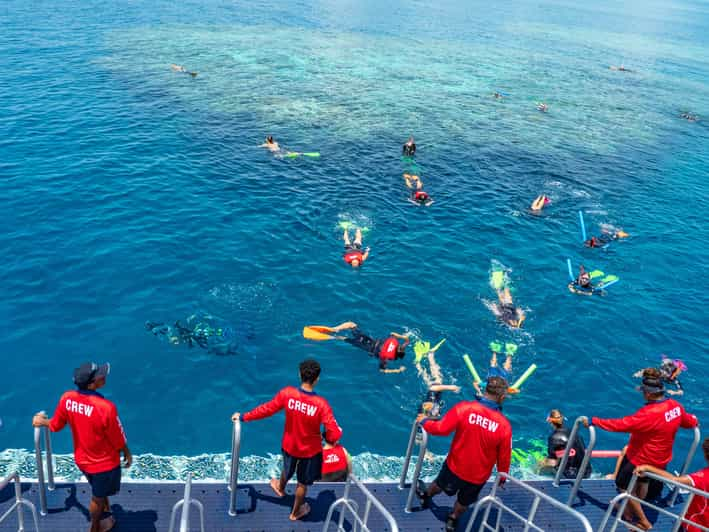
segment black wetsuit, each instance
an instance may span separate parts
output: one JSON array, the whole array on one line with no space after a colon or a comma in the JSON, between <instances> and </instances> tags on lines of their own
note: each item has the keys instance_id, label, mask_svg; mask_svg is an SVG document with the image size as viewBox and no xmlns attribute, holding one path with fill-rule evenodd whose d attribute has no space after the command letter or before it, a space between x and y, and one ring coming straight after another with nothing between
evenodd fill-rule
<instances>
[{"instance_id":1,"label":"black wetsuit","mask_svg":"<svg viewBox=\"0 0 709 532\"><path fill-rule=\"evenodd\" d=\"M368 352L372 356L378 356L379 350L382 344L382 340L376 340L363 333L358 327L350 331L351 337L345 338L345 342L362 349Z\"/></svg>"},{"instance_id":2,"label":"black wetsuit","mask_svg":"<svg viewBox=\"0 0 709 532\"><path fill-rule=\"evenodd\" d=\"M548 438L547 455L548 458L556 459L560 462L569 439L570 434L570 430L563 426L556 428ZM563 478L576 478L580 467L585 456L585 445L581 436L577 436L573 445L565 468L562 474ZM590 461L584 474L584 478L588 478L592 470Z\"/></svg>"},{"instance_id":3,"label":"black wetsuit","mask_svg":"<svg viewBox=\"0 0 709 532\"><path fill-rule=\"evenodd\" d=\"M499 304L500 318L503 321L507 323L513 322L517 320L517 316L518 314L517 309L514 305L510 304L503 304Z\"/></svg>"},{"instance_id":4,"label":"black wetsuit","mask_svg":"<svg viewBox=\"0 0 709 532\"><path fill-rule=\"evenodd\" d=\"M403 155L408 156L414 156L415 154L416 148L416 144L414 143L408 143L407 141L407 143L403 145Z\"/></svg>"}]
</instances>

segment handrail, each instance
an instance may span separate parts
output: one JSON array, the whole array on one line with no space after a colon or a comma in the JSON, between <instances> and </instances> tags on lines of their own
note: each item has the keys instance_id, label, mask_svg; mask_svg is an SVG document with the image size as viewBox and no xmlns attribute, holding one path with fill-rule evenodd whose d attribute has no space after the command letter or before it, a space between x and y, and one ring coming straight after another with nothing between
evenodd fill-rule
<instances>
[{"instance_id":1,"label":"handrail","mask_svg":"<svg viewBox=\"0 0 709 532\"><path fill-rule=\"evenodd\" d=\"M589 441L588 445L585 449L584 457L575 478L566 503L569 507L572 505L578 491L591 458L592 452L596 442L596 434L595 427L589 425ZM578 416L575 421L562 457L557 469L553 482L553 487L559 487L561 478L568 462L571 450L577 438L580 425L589 418L582 416Z\"/></svg>"},{"instance_id":2,"label":"handrail","mask_svg":"<svg viewBox=\"0 0 709 532\"><path fill-rule=\"evenodd\" d=\"M230 500L228 512L230 516L237 516L236 505L240 450L241 428L241 424L238 419L233 421L231 458L229 488L230 494Z\"/></svg>"},{"instance_id":3,"label":"handrail","mask_svg":"<svg viewBox=\"0 0 709 532\"><path fill-rule=\"evenodd\" d=\"M394 518L391 514L384 506L354 475L350 474L347 479L343 496L331 504L326 517L323 528L323 532L327 532L330 526L335 509L341 506L342 510L339 513L339 518L337 532L345 532L344 523L346 510L350 512L352 519L358 524L352 529L364 532L372 532L368 525L368 521L372 506L381 514L388 523L390 532L398 532L399 528ZM362 517L358 514L359 509L357 504L353 499L349 498L350 486L358 487L365 497L366 501Z\"/></svg>"},{"instance_id":4,"label":"handrail","mask_svg":"<svg viewBox=\"0 0 709 532\"><path fill-rule=\"evenodd\" d=\"M34 524L35 531L39 532L38 518L35 505L22 497L21 484L20 476L16 471L7 476L0 483L0 491L4 489L10 482L14 482L15 500L13 504L0 517L0 523L4 522L6 518L10 516L13 511L17 510L18 524L18 532L25 532L24 517L22 510L23 505L28 506L31 512Z\"/></svg>"},{"instance_id":5,"label":"handrail","mask_svg":"<svg viewBox=\"0 0 709 532\"><path fill-rule=\"evenodd\" d=\"M192 475L190 471L187 476L183 498L174 505L171 512L169 532L174 532L175 518L178 510L181 506L182 510L180 522L179 532L189 532L189 510L191 505L195 505L199 511L200 523L200 531L205 532L204 521L204 513L203 506L200 501L191 498Z\"/></svg>"},{"instance_id":6,"label":"handrail","mask_svg":"<svg viewBox=\"0 0 709 532\"><path fill-rule=\"evenodd\" d=\"M592 532L591 524L585 516L565 504L503 472L499 472L497 476L531 493L534 497L530 509L526 517L522 515L503 503L501 499L496 496L499 483L496 479L490 494L479 500L476 504L464 532L471 532L474 522L481 509L485 506L485 512L478 531L485 530L496 532L500 530L502 513L505 512L511 515L524 524L524 531L534 530L539 532L545 531L533 522L541 501L545 502L570 515L581 523L583 532ZM488 519L493 505L498 508L495 526L488 525Z\"/></svg>"},{"instance_id":7,"label":"handrail","mask_svg":"<svg viewBox=\"0 0 709 532\"><path fill-rule=\"evenodd\" d=\"M688 471L695 453L700 441L701 437L701 433L699 427L695 426L693 431L694 433L694 438L684 462L681 470L679 476L684 476ZM673 506L679 493L679 488L675 487L672 495L669 502L669 506Z\"/></svg>"},{"instance_id":8,"label":"handrail","mask_svg":"<svg viewBox=\"0 0 709 532\"><path fill-rule=\"evenodd\" d=\"M47 498L46 491L47 487L52 492L55 488L52 449L50 432L48 427L34 427L34 441L36 466L40 504L40 514L43 516L47 515ZM47 475L47 482L45 486L44 467L44 463L42 455L42 432L44 432L45 447L46 451ZM40 413L45 414L42 410Z\"/></svg>"},{"instance_id":9,"label":"handrail","mask_svg":"<svg viewBox=\"0 0 709 532\"><path fill-rule=\"evenodd\" d=\"M411 513L413 501L416 495L416 491L424 458L427 448L428 438L428 434L423 428L418 421L414 421L409 440L405 457L399 484L399 490L405 489L406 480L414 446L417 442L420 448L417 461L415 465L414 472L406 503L405 510L406 513ZM420 440L416 437L420 435Z\"/></svg>"},{"instance_id":10,"label":"handrail","mask_svg":"<svg viewBox=\"0 0 709 532\"><path fill-rule=\"evenodd\" d=\"M687 485L681 484L675 480L665 478L649 472L645 472L643 476L673 486L676 493L680 489L688 491L690 494L684 504L680 513L676 514L664 508L642 499L632 494L638 478L637 473L633 473L626 492L621 493L612 499L597 532L602 532L607 525L616 506L620 503L610 532L615 531L620 523L631 530L642 530L636 526L623 520L625 509L629 500L637 501L640 505L645 506L671 518L676 522L671 532L677 532L683 524L692 526L705 531L709 531L709 528L703 526L692 522L684 517L694 496L700 496L709 498L709 493Z\"/></svg>"}]
</instances>

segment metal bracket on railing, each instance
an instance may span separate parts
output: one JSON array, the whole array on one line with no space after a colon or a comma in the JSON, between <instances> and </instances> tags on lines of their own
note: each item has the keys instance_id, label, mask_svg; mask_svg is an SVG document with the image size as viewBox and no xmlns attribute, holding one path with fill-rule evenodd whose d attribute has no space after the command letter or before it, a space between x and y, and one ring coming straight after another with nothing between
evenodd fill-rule
<instances>
[{"instance_id":1,"label":"metal bracket on railing","mask_svg":"<svg viewBox=\"0 0 709 532\"><path fill-rule=\"evenodd\" d=\"M596 433L595 429L592 425L588 427L589 431L589 443L585 450L585 454L573 483L567 502L568 507L572 505L578 491L591 458L592 452L595 446L596 440ZM584 421L588 421L586 416L580 416L575 421L562 457L557 469L553 482L553 487L559 487L561 478L568 462L569 456L578 435L579 428Z\"/></svg>"},{"instance_id":2,"label":"metal bracket on railing","mask_svg":"<svg viewBox=\"0 0 709 532\"><path fill-rule=\"evenodd\" d=\"M174 532L175 519L178 509L182 507L182 511L180 521L179 532L189 532L189 511L192 504L199 510L200 526L200 531L205 532L204 521L204 515L203 506L200 501L191 498L192 473L188 473L184 493L184 497L173 506L170 519L169 532Z\"/></svg>"},{"instance_id":3,"label":"metal bracket on railing","mask_svg":"<svg viewBox=\"0 0 709 532\"><path fill-rule=\"evenodd\" d=\"M420 425L418 421L414 421L411 432L403 465L401 477L400 476L399 489L401 490L405 489L407 475L414 447L418 442L419 448L419 453L417 461L415 465L414 472L405 508L405 513L411 513L413 501L416 495L416 491L424 458L427 448L428 434Z\"/></svg>"},{"instance_id":4,"label":"metal bracket on railing","mask_svg":"<svg viewBox=\"0 0 709 532\"><path fill-rule=\"evenodd\" d=\"M371 530L368 526L368 520L373 506L384 518L388 522L390 532L399 532L398 526L392 515L360 481L350 474L346 482L343 497L333 502L328 511L323 528L323 532L327 532L331 522L333 513L338 507L342 507L339 513L338 527L337 531L342 532L346 530L344 524L346 511L349 511L354 522L351 529L363 532L370 532ZM359 508L356 502L349 497L351 486L357 487L364 494L366 501L364 508L363 515L359 515Z\"/></svg>"},{"instance_id":5,"label":"metal bracket on railing","mask_svg":"<svg viewBox=\"0 0 709 532\"><path fill-rule=\"evenodd\" d=\"M697 425L694 429L694 436L693 441L688 452L681 470L679 476L684 476L688 471L695 453L700 441L701 437L700 429ZM679 488L677 485L673 490L673 492L669 502L669 506L673 506L679 493Z\"/></svg>"},{"instance_id":6,"label":"metal bracket on railing","mask_svg":"<svg viewBox=\"0 0 709 532\"><path fill-rule=\"evenodd\" d=\"M228 512L230 516L237 516L236 505L238 479L240 448L241 428L241 424L239 420L233 420L232 441L229 488L230 494L230 502Z\"/></svg>"},{"instance_id":7,"label":"metal bracket on railing","mask_svg":"<svg viewBox=\"0 0 709 532\"><path fill-rule=\"evenodd\" d=\"M23 505L28 507L31 512L36 532L39 532L38 518L36 508L33 503L27 500L22 497L21 484L19 473L15 472L5 478L0 484L0 491L4 489L10 482L14 482L15 500L13 504L0 517L0 523L4 522L6 518L10 516L13 511L17 510L18 524L18 532L25 532L24 517L22 510Z\"/></svg>"},{"instance_id":8,"label":"metal bracket on railing","mask_svg":"<svg viewBox=\"0 0 709 532\"><path fill-rule=\"evenodd\" d=\"M611 518L613 511L617 509L610 532L615 532L619 524L623 524L625 528L633 530L640 530L637 526L625 521L623 517L628 502L632 500L643 506L649 508L674 520L676 524L671 528L672 532L678 532L683 524L697 530L709 530L707 527L692 522L685 517L693 497L709 497L709 493L687 485L682 485L675 480L664 478L649 472L645 472L645 477L673 486L675 490L681 489L689 491L689 495L684 503L680 512L676 514L669 511L666 507L662 507L641 499L633 494L638 476L635 472L629 483L627 490L613 498L610 502L608 508L597 531L603 532Z\"/></svg>"},{"instance_id":9,"label":"metal bracket on railing","mask_svg":"<svg viewBox=\"0 0 709 532\"><path fill-rule=\"evenodd\" d=\"M486 507L479 530L488 530L495 532L500 530L503 512L511 515L524 524L524 531L534 530L538 532L543 532L543 529L534 523L535 516L542 501L565 513L569 514L577 520L581 526L578 530L586 532L592 532L591 526L587 518L579 512L533 487L514 478L501 471L498 476L532 494L534 498L527 516L522 515L503 503L501 499L496 496L499 483L497 479L495 480L490 494L477 501L464 532L471 532L475 520L481 509ZM494 526L487 523L493 505L498 508Z\"/></svg>"},{"instance_id":10,"label":"metal bracket on railing","mask_svg":"<svg viewBox=\"0 0 709 532\"><path fill-rule=\"evenodd\" d=\"M52 449L50 432L48 427L34 427L34 442L39 495L40 503L40 514L43 516L47 515L47 498L46 491L47 487L52 492L55 488ZM47 482L45 486L44 463L42 453L42 432L44 432L45 447L46 453L46 462ZM44 414L44 410L40 413Z\"/></svg>"}]
</instances>

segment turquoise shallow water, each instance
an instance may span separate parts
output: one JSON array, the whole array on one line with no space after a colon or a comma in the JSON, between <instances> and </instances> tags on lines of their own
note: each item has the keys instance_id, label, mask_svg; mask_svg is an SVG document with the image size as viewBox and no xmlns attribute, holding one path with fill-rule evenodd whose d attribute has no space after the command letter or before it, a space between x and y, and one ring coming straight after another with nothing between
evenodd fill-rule
<instances>
[{"instance_id":1,"label":"turquoise shallow water","mask_svg":"<svg viewBox=\"0 0 709 532\"><path fill-rule=\"evenodd\" d=\"M354 320L374 336L406 328L431 341L448 338L438 357L447 377L473 393L460 355L469 352L479 368L486 367L488 342L495 338L518 341L517 373L533 361L540 367L520 395L506 404L517 447L528 450L546 433L545 412L556 406L569 415L620 416L641 404L629 374L668 353L687 362L685 405L703 420L708 416L700 385L708 369L703 268L707 261L709 69L709 7L702 2L640 3L513 2L495 6L479 2L314 2L130 2L10 2L1 11L0 64L5 76L0 88L0 154L3 283L1 348L7 384L0 395L4 463L28 468L31 413L53 408L77 364L88 357L113 362L107 395L117 402L134 452L142 454L133 476L171 479L191 470L203 477L223 478L232 411L251 408L297 378L297 361L314 355L324 367L318 391L330 399L362 478L395 477L423 387L411 366L403 375L379 375L374 361L348 346L303 341L302 325ZM237 329L238 355L222 357L160 342L143 328L146 320L174 322L198 311L214 314ZM487 277L494 258L510 269L516 299L529 313L523 332L512 333L498 324L483 303L493 296ZM244 426L245 476L262 479L275 466L282 421L276 418ZM578 298L567 292L565 257L622 277L605 298ZM419 210L406 201L399 146L411 132L417 136L417 167L436 203ZM344 266L336 225L347 217L366 222L372 259L358 272ZM625 228L632 236L603 252L580 248L577 211L583 208L590 231L603 223ZM279 159L256 147L269 132L289 149L321 152L320 159ZM539 191L553 198L542 216L531 216L526 208ZM195 79L170 71L171 62L200 72ZM602 434L601 447L620 447L623 437ZM70 451L67 434L55 437L57 451ZM695 124L677 117L685 109L701 116ZM622 63L636 72L613 72L607 65ZM538 100L550 104L546 115L535 110ZM499 102L490 96L497 89L509 95ZM433 451L445 452L445 439Z\"/></svg>"}]
</instances>

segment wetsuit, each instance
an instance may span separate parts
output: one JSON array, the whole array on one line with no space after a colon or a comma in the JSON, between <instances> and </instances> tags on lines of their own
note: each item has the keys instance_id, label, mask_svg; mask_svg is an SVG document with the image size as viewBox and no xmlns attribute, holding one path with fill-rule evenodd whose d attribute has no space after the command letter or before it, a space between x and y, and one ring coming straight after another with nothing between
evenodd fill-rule
<instances>
[{"instance_id":1,"label":"wetsuit","mask_svg":"<svg viewBox=\"0 0 709 532\"><path fill-rule=\"evenodd\" d=\"M585 242L587 247L603 247L611 242L615 237L605 233L597 237L593 237Z\"/></svg>"},{"instance_id":2,"label":"wetsuit","mask_svg":"<svg viewBox=\"0 0 709 532\"><path fill-rule=\"evenodd\" d=\"M383 339L374 339L363 333L358 327L350 331L351 336L344 339L344 341L367 351L370 355L379 359L379 369L386 369L388 361L404 357L404 348L410 343L408 337L400 344L396 338L390 337Z\"/></svg>"},{"instance_id":3,"label":"wetsuit","mask_svg":"<svg viewBox=\"0 0 709 532\"><path fill-rule=\"evenodd\" d=\"M354 346L365 350L372 356L378 356L378 351L382 344L382 340L377 340L365 334L358 328L355 328L350 331L350 337L344 339L344 341Z\"/></svg>"},{"instance_id":4,"label":"wetsuit","mask_svg":"<svg viewBox=\"0 0 709 532\"><path fill-rule=\"evenodd\" d=\"M403 145L403 155L408 156L414 156L415 154L416 148L416 144L412 142L411 143L407 143Z\"/></svg>"},{"instance_id":5,"label":"wetsuit","mask_svg":"<svg viewBox=\"0 0 709 532\"><path fill-rule=\"evenodd\" d=\"M557 469L569 440L571 430L566 427L562 426L555 429L548 438L547 451L547 457L558 460ZM585 445L582 438L577 435L570 452L567 464L562 474L563 477L568 479L576 477L585 455ZM592 471L590 461L584 473L584 478L588 478Z\"/></svg>"},{"instance_id":6,"label":"wetsuit","mask_svg":"<svg viewBox=\"0 0 709 532\"><path fill-rule=\"evenodd\" d=\"M500 319L507 323L512 322L516 322L518 314L517 308L512 304L504 303L506 304L499 303Z\"/></svg>"}]
</instances>

